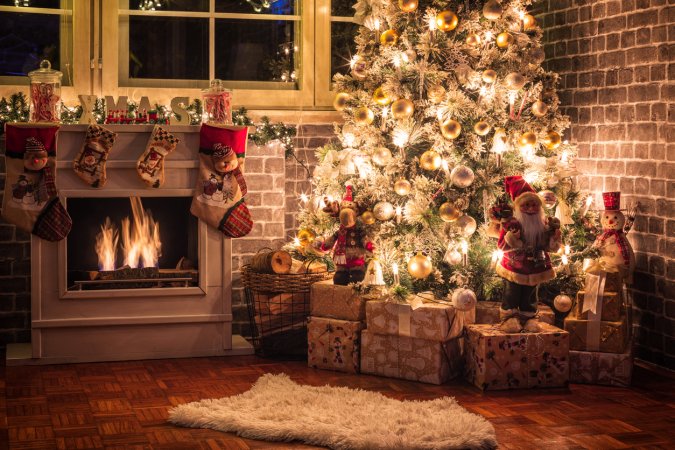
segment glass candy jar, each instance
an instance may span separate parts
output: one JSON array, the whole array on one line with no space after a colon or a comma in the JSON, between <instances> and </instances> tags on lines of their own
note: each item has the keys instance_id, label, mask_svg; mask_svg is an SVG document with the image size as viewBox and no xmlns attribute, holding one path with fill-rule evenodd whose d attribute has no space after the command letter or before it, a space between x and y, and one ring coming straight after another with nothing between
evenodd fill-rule
<instances>
[{"instance_id":1,"label":"glass candy jar","mask_svg":"<svg viewBox=\"0 0 675 450\"><path fill-rule=\"evenodd\" d=\"M63 73L57 70L52 69L49 60L43 60L40 64L40 68L28 73L30 80L30 122L60 122L61 93L61 81Z\"/></svg>"},{"instance_id":2,"label":"glass candy jar","mask_svg":"<svg viewBox=\"0 0 675 450\"><path fill-rule=\"evenodd\" d=\"M220 79L212 80L208 89L202 90L203 104L203 122L207 123L224 124L232 124L232 107L231 103L232 97L232 91L224 88Z\"/></svg>"}]
</instances>

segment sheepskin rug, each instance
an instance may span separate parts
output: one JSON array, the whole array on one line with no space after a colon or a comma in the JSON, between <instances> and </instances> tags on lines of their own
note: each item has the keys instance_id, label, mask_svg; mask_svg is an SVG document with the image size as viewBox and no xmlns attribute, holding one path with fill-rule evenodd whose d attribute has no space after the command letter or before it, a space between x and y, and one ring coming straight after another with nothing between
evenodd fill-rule
<instances>
[{"instance_id":1,"label":"sheepskin rug","mask_svg":"<svg viewBox=\"0 0 675 450\"><path fill-rule=\"evenodd\" d=\"M234 433L247 438L271 441L288 441L297 440L310 444L340 449L494 449L497 444L494 428L484 417L466 411L452 398L446 397L428 401L401 401L388 398L379 393L342 387L297 385L286 374L265 374L259 378L249 391L235 396L189 403L173 408L168 421L178 425L196 428L207 428Z\"/></svg>"}]
</instances>

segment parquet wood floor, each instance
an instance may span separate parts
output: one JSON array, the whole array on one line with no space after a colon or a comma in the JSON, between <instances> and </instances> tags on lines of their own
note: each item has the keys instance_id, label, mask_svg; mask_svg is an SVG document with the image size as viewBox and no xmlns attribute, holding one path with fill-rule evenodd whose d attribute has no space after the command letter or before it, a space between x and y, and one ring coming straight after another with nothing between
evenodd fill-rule
<instances>
[{"instance_id":1,"label":"parquet wood floor","mask_svg":"<svg viewBox=\"0 0 675 450\"><path fill-rule=\"evenodd\" d=\"M310 369L302 362L279 362L248 356L225 358L206 358L20 367L0 367L0 449L84 449L95 448L118 449L288 449L315 448L298 443L269 443L240 438L234 435L208 430L176 427L165 422L171 406L200 399L227 396L245 392L262 373L287 373L297 382L314 385L328 384L378 391L394 398L424 400L446 395L453 396L468 410L484 415L496 428L501 449L576 449L675 448L675 383L672 378L642 369L636 370L634 387L628 389L609 387L573 385L568 389L493 392L484 394L460 380L441 387L364 375L350 375Z\"/></svg>"}]
</instances>

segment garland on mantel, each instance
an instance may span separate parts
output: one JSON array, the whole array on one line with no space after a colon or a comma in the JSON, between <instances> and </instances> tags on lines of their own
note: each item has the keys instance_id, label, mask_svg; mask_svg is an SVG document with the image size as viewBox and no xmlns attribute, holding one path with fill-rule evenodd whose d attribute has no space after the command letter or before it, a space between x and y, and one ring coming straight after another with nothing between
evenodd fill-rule
<instances>
[{"instance_id":1,"label":"garland on mantel","mask_svg":"<svg viewBox=\"0 0 675 450\"><path fill-rule=\"evenodd\" d=\"M256 124L248 117L246 108L241 108L233 113L233 124L239 125L255 126L256 132L250 135L250 139L259 146L263 146L278 140L284 148L286 158L293 158L306 170L309 177L309 170L305 163L297 158L293 141L297 133L296 126L286 125L280 122L273 124L267 116L261 117L261 123ZM29 117L29 103L24 93L18 92L10 96L9 100L4 97L0 100L0 136L4 131L4 123L9 122L27 122ZM77 123L82 113L82 106L68 107L61 103L61 124L72 124ZM196 98L186 109L190 117L190 125L201 125L202 109L202 101ZM105 99L99 98L95 103L93 110L93 115L97 124L104 124L106 113ZM177 116L167 106L155 104L159 119L169 119ZM128 116L135 117L139 106L132 101L128 101Z\"/></svg>"}]
</instances>

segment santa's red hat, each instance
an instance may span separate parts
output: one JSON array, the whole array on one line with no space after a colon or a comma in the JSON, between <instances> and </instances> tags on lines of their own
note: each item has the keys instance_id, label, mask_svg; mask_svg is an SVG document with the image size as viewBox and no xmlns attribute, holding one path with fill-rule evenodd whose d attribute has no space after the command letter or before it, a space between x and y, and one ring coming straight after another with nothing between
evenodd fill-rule
<instances>
[{"instance_id":1,"label":"santa's red hat","mask_svg":"<svg viewBox=\"0 0 675 450\"><path fill-rule=\"evenodd\" d=\"M346 185L346 192L340 204L340 209L347 208L356 209L356 204L353 200L352 186L348 185L347 187Z\"/></svg>"},{"instance_id":2,"label":"santa's red hat","mask_svg":"<svg viewBox=\"0 0 675 450\"><path fill-rule=\"evenodd\" d=\"M620 211L620 192L605 192L602 194L605 210L606 211Z\"/></svg>"},{"instance_id":3,"label":"santa's red hat","mask_svg":"<svg viewBox=\"0 0 675 450\"><path fill-rule=\"evenodd\" d=\"M541 204L543 203L541 199L530 185L524 180L522 176L508 176L510 177L505 177L504 184L505 191L509 194L514 204L518 205L519 204L526 200L535 200Z\"/></svg>"}]
</instances>

